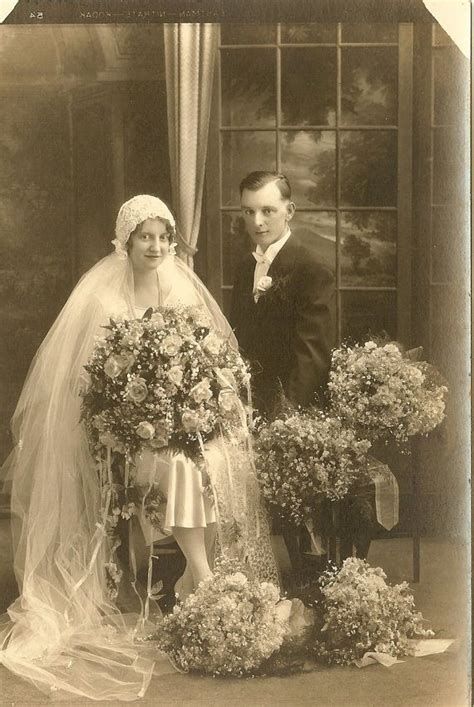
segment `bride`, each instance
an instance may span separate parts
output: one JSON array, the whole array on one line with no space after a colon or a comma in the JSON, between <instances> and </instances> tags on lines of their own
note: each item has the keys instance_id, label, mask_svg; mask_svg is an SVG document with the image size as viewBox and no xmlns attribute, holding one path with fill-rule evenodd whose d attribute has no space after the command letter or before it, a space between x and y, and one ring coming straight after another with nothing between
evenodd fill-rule
<instances>
[{"instance_id":1,"label":"bride","mask_svg":"<svg viewBox=\"0 0 474 707\"><path fill-rule=\"evenodd\" d=\"M197 305L203 308L217 331L237 349L237 343L230 326L212 296L189 267L174 255L175 221L167 206L155 196L139 195L122 205L116 221L115 252L105 257L81 278L35 356L13 417L13 431L17 444L6 465L11 484L12 519L15 553L14 570L21 593L0 625L0 663L47 692L63 691L96 700L133 700L143 696L153 673L172 671L171 664L148 643L137 640L139 625L145 634L151 632L137 614L126 614L108 597L103 570L106 540L99 523L100 493L97 473L80 417L80 392L84 385L84 369L96 340L111 317L140 318L148 308L160 305ZM209 548L221 521L218 511L204 494L201 471L184 455L168 454L158 460L143 456L137 465L138 474L148 475L150 463L165 469L159 480L166 499L165 528L179 543L187 562L182 591L187 593L212 574ZM278 581L265 522L260 513L257 490L238 502L256 510L248 515L247 538L252 539L245 553L262 578ZM211 442L206 449L207 466L218 469L226 452ZM230 473L235 476L235 488L243 488L238 478L252 473L248 455L245 464L231 466ZM142 517L143 542L153 545L155 538ZM226 540L218 533L221 551Z\"/></svg>"}]
</instances>

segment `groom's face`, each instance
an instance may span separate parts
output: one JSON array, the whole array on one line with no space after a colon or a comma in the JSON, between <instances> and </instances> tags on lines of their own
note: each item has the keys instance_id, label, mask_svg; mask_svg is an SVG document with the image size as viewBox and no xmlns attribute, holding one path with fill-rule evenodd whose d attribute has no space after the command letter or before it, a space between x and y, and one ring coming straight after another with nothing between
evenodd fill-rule
<instances>
[{"instance_id":1,"label":"groom's face","mask_svg":"<svg viewBox=\"0 0 474 707\"><path fill-rule=\"evenodd\" d=\"M278 187L275 182L271 182L256 191L245 189L241 197L241 209L247 230L254 243L259 246L265 251L268 246L280 239L284 235L289 221L292 217L295 209L293 202L283 198Z\"/></svg>"}]
</instances>

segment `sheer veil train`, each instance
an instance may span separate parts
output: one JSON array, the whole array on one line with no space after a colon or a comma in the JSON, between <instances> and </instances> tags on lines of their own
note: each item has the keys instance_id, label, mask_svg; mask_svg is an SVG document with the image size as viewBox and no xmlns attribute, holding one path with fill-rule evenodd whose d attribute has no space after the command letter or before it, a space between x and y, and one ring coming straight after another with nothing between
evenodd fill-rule
<instances>
[{"instance_id":1,"label":"sheer veil train","mask_svg":"<svg viewBox=\"0 0 474 707\"><path fill-rule=\"evenodd\" d=\"M80 419L80 392L84 379L84 366L103 325L113 316L135 317L133 270L126 256L125 243L136 225L148 218L162 218L174 227L174 220L166 205L157 198L144 195L131 200L122 207L117 220L115 252L102 259L81 278L50 330L32 363L12 421L16 446L5 465L11 488L15 556L14 568L21 595L9 608L0 628L0 662L19 675L32 681L45 692L63 691L96 700L133 700L143 695L154 671L168 672L174 670L165 656L158 656L150 644L137 641L139 634L148 632L136 614L124 614L108 599L102 572L104 544L99 542L103 529L98 525L100 502L97 474ZM236 346L234 336L226 319L208 291L188 266L172 256L166 265L176 300L200 305L206 309L216 329Z\"/></svg>"}]
</instances>

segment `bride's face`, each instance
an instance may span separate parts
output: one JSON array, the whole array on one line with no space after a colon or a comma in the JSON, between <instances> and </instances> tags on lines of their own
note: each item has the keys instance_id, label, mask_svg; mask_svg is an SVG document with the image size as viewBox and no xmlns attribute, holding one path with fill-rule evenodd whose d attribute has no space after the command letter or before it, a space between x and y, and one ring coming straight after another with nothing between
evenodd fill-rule
<instances>
[{"instance_id":1,"label":"bride's face","mask_svg":"<svg viewBox=\"0 0 474 707\"><path fill-rule=\"evenodd\" d=\"M170 245L169 240L170 236L167 230L166 224L161 219L148 219L143 222L140 225L129 239L129 257L134 269L142 271L154 269L168 256Z\"/></svg>"}]
</instances>

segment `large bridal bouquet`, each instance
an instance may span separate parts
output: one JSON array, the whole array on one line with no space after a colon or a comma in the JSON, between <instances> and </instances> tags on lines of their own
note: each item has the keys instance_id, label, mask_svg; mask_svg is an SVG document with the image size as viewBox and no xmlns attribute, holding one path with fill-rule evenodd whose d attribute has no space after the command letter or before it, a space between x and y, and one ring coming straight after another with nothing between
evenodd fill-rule
<instances>
[{"instance_id":1,"label":"large bridal bouquet","mask_svg":"<svg viewBox=\"0 0 474 707\"><path fill-rule=\"evenodd\" d=\"M114 319L105 328L108 333L97 341L86 367L88 381L82 396L82 415L91 449L97 465L101 498L99 530L108 537L108 559L104 566L110 599L116 600L122 573L116 562L116 551L121 543L120 526L141 512L154 528L162 531L166 499L156 480L149 478L146 484L137 479L137 467L143 452L183 452L202 468L206 468L203 454L205 442L220 433L232 435L233 430L241 431L245 423L245 409L239 398L247 391L249 376L246 365L240 356L221 335L212 331L209 320L201 308L190 306L165 307L148 310L141 320ZM148 596L153 594L151 585L152 545L150 545Z\"/></svg>"},{"instance_id":2,"label":"large bridal bouquet","mask_svg":"<svg viewBox=\"0 0 474 707\"><path fill-rule=\"evenodd\" d=\"M354 432L343 425L339 420L315 409L304 411L296 411L261 427L255 446L257 471L263 494L274 511L283 518L298 525L310 518L320 498L338 500L346 496L355 485L370 481L368 470L367 453L371 445L367 440L357 438Z\"/></svg>"},{"instance_id":3,"label":"large bridal bouquet","mask_svg":"<svg viewBox=\"0 0 474 707\"><path fill-rule=\"evenodd\" d=\"M89 383L83 395L82 414L92 446L96 450L106 447L118 453L132 455L144 449L157 450L167 447L195 456L199 454L200 444L210 438L222 427L227 428L240 419L242 408L238 403L240 395L245 393L249 379L247 367L240 355L218 334L211 331L209 321L200 308L189 306L165 307L147 311L145 318L133 320L110 320L107 337L98 341L86 367L89 377Z\"/></svg>"},{"instance_id":4,"label":"large bridal bouquet","mask_svg":"<svg viewBox=\"0 0 474 707\"><path fill-rule=\"evenodd\" d=\"M428 433L441 423L444 417L446 389L435 369L427 363L414 360L403 354L399 347L393 343L382 345L370 340L363 345L343 346L333 351L329 385L331 414L339 418L345 426L355 430L361 437L373 440L380 438L394 437L398 442L405 442L411 436Z\"/></svg>"},{"instance_id":5,"label":"large bridal bouquet","mask_svg":"<svg viewBox=\"0 0 474 707\"><path fill-rule=\"evenodd\" d=\"M365 653L374 652L395 657L412 653L411 638L433 637L433 632L423 627L423 616L415 610L414 599L407 582L392 586L386 582L387 576L380 567L373 568L364 560L352 557L345 560L341 568L333 568L325 572L320 579L322 597L317 607L319 622L312 644L312 649L318 658L330 664L350 664L362 659Z\"/></svg>"}]
</instances>

